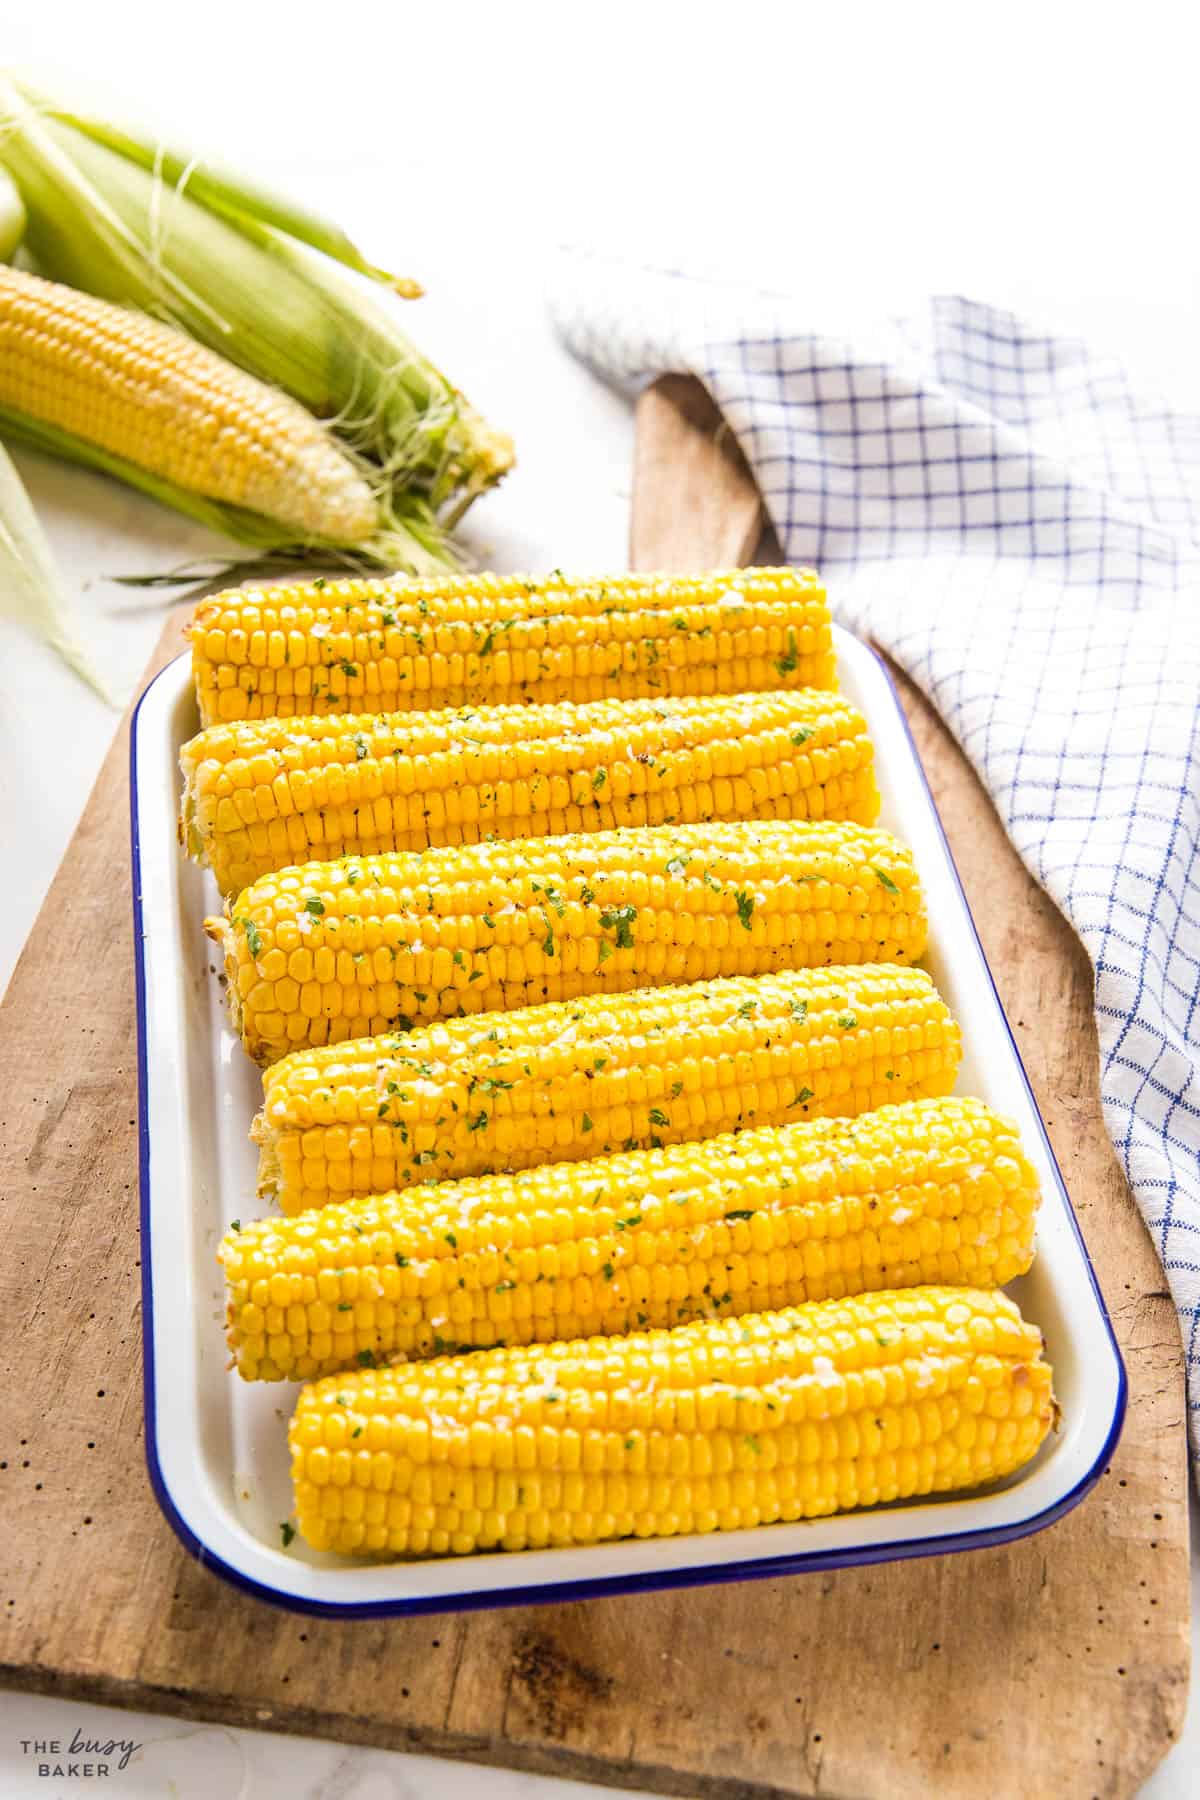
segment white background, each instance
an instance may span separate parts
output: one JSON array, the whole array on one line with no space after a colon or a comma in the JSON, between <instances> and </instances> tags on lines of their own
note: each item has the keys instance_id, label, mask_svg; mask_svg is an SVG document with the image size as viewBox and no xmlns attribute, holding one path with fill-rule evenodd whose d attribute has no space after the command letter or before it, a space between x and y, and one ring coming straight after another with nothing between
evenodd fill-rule
<instances>
[{"instance_id":1,"label":"white background","mask_svg":"<svg viewBox=\"0 0 1200 1800\"><path fill-rule=\"evenodd\" d=\"M561 353L546 323L543 298L553 247L566 241L660 262L686 262L804 293L820 315L894 309L935 288L1018 306L1117 348L1178 405L1200 408L1200 237L1195 228L1195 54L1179 6L1025 5L806 6L791 0L602 5L305 3L10 0L3 10L4 58L120 119L137 118L279 184L340 219L374 259L424 281L428 297L405 314L414 335L518 442L520 467L502 493L475 509L468 534L478 559L502 567L593 569L625 562L632 432L628 408ZM112 1788L120 1796L223 1796L528 1800L601 1791L407 1757L110 1713L5 1694L0 1697L0 1794L42 1794L17 1741L80 1723L94 1735L133 1735L147 1748ZM0 840L9 852L0 897L0 981L7 980L110 739L116 719L34 642L0 621ZM127 695L161 628L163 597L112 582L223 549L198 529L97 478L24 456L21 464L99 660ZM1198 1789L1200 1708L1193 1707L1188 1736L1144 1791L1155 1800L1185 1800Z\"/></svg>"}]
</instances>

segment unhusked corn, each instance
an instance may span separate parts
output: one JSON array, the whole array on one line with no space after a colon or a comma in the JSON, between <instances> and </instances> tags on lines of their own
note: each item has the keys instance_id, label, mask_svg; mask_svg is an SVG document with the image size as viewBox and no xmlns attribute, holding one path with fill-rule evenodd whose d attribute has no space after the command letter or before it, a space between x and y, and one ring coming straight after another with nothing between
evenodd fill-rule
<instances>
[{"instance_id":1,"label":"unhusked corn","mask_svg":"<svg viewBox=\"0 0 1200 1800\"><path fill-rule=\"evenodd\" d=\"M203 725L241 718L429 709L480 703L576 701L668 694L730 693L761 689L837 686L830 614L825 591L812 570L753 568L692 575L626 574L590 579L465 574L423 579L347 580L233 590L202 602L190 629L197 696Z\"/></svg>"},{"instance_id":2,"label":"unhusked corn","mask_svg":"<svg viewBox=\"0 0 1200 1800\"><path fill-rule=\"evenodd\" d=\"M313 1548L373 1558L420 1557L700 1533L812 1518L919 1496L967 1490L1008 1475L1031 1459L1055 1421L1056 1409L1039 1333L998 1291L923 1287L613 1338L593 1338L333 1375L301 1390L288 1433L299 1532Z\"/></svg>"},{"instance_id":3,"label":"unhusked corn","mask_svg":"<svg viewBox=\"0 0 1200 1800\"><path fill-rule=\"evenodd\" d=\"M355 544L370 538L380 525L378 508L368 486L322 425L287 395L252 378L170 325L71 288L0 264L0 407L76 438L179 489L246 510L295 531L296 538Z\"/></svg>"},{"instance_id":4,"label":"unhusked corn","mask_svg":"<svg viewBox=\"0 0 1200 1800\"><path fill-rule=\"evenodd\" d=\"M227 1336L245 1379L307 1378L354 1364L441 1351L620 1332L924 1282L1001 1285L1029 1267L1039 1189L1014 1128L979 1101L941 1098L888 1107L855 1118L776 1127L605 1158L448 1182L332 1205L288 1219L263 1219L227 1233L219 1250L227 1285Z\"/></svg>"},{"instance_id":5,"label":"unhusked corn","mask_svg":"<svg viewBox=\"0 0 1200 1800\"><path fill-rule=\"evenodd\" d=\"M579 998L575 1001L442 1022L393 1037L360 1039L286 1056L264 1073L264 1104L251 1132L261 1146L258 1194L292 1215L334 1201L421 1183L706 1137L730 1130L857 1112L918 1097L947 1094L954 1085L960 1054L960 1032L924 970L884 964L800 971Z\"/></svg>"},{"instance_id":6,"label":"unhusked corn","mask_svg":"<svg viewBox=\"0 0 1200 1800\"><path fill-rule=\"evenodd\" d=\"M850 824L764 821L647 828L457 847L302 865L263 877L227 904L226 917L205 922L223 949L232 1019L249 1053L265 1064L294 1049L409 1028L413 1022L667 984L841 963L914 962L926 946L926 915L912 856L888 832Z\"/></svg>"},{"instance_id":7,"label":"unhusked corn","mask_svg":"<svg viewBox=\"0 0 1200 1800\"><path fill-rule=\"evenodd\" d=\"M309 860L513 838L717 819L843 819L871 825L879 813L871 744L861 712L837 695L813 688L768 693L446 709L441 712L246 721L211 727L184 746L181 838L189 852L212 867L222 894L238 891L266 872Z\"/></svg>"}]
</instances>

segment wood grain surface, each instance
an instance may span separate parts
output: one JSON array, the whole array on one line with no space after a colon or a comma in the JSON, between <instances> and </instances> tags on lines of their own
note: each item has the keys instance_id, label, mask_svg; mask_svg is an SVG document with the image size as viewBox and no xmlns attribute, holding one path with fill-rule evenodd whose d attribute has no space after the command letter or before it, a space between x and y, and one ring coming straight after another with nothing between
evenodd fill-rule
<instances>
[{"instance_id":1,"label":"wood grain surface","mask_svg":"<svg viewBox=\"0 0 1200 1800\"><path fill-rule=\"evenodd\" d=\"M12 1687L556 1772L685 1795L909 1797L1129 1796L1172 1743L1184 1707L1188 1662L1184 1399L1177 1326L1154 1253L1111 1153L1098 1112L1089 966L1076 939L1018 863L983 792L929 709L900 686L984 942L1117 1326L1131 1381L1128 1425L1111 1467L1089 1499L1059 1525L1011 1548L847 1572L501 1612L352 1625L287 1615L235 1592L185 1555L157 1510L144 1469L139 1304L133 978L128 865L127 726L120 732L0 1010L3 1270L0 1492L5 1532L0 1678ZM699 566L750 554L759 523L757 499L697 391L672 385L641 399L633 561L642 566ZM173 620L156 662L180 648Z\"/></svg>"}]
</instances>

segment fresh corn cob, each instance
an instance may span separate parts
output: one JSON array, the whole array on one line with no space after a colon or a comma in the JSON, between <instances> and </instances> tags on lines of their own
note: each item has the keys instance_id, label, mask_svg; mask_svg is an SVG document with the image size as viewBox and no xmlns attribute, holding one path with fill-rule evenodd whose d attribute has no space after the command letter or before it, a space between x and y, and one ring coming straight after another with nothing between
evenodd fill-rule
<instances>
[{"instance_id":1,"label":"fresh corn cob","mask_svg":"<svg viewBox=\"0 0 1200 1800\"><path fill-rule=\"evenodd\" d=\"M447 504L452 517L513 464L512 440L491 428L409 338L394 307L376 304L364 282L349 282L327 256L362 274L380 276L335 225L192 153L78 114L0 74L0 157L16 178L29 216L25 244L43 274L89 293L163 317L262 381L291 395L378 464L399 493L422 499L424 515ZM412 282L399 282L399 292L420 292Z\"/></svg>"},{"instance_id":2,"label":"fresh corn cob","mask_svg":"<svg viewBox=\"0 0 1200 1800\"><path fill-rule=\"evenodd\" d=\"M978 1487L1016 1471L1033 1457L1058 1415L1040 1333L1001 1292L925 1287L631 1335L508 1349L332 1376L302 1389L288 1432L299 1533L316 1549L381 1558L529 1548L748 1528Z\"/></svg>"},{"instance_id":3,"label":"fresh corn cob","mask_svg":"<svg viewBox=\"0 0 1200 1800\"><path fill-rule=\"evenodd\" d=\"M410 1028L413 1022L571 999L580 995L840 963L913 962L924 949L927 919L911 854L886 832L847 823L767 822L660 827L446 848L296 866L262 878L226 904L226 917L206 920L206 930L223 948L232 1020L250 1054L265 1064L294 1049Z\"/></svg>"},{"instance_id":4,"label":"fresh corn cob","mask_svg":"<svg viewBox=\"0 0 1200 1800\"><path fill-rule=\"evenodd\" d=\"M264 1072L264 1105L251 1131L261 1146L258 1194L291 1215L335 1201L414 1185L709 1137L722 1132L828 1116L852 1116L886 1104L950 1093L960 1060L960 1032L925 971L890 965L800 971L631 992L456 1020L395 1037L371 1038L295 1053Z\"/></svg>"},{"instance_id":5,"label":"fresh corn cob","mask_svg":"<svg viewBox=\"0 0 1200 1800\"><path fill-rule=\"evenodd\" d=\"M57 438L92 447L102 465L156 491L170 488L252 514L284 528L297 541L352 545L370 538L379 526L378 510L368 486L319 423L288 397L257 382L170 325L0 264L0 424L28 422Z\"/></svg>"},{"instance_id":6,"label":"fresh corn cob","mask_svg":"<svg viewBox=\"0 0 1200 1800\"><path fill-rule=\"evenodd\" d=\"M700 575L619 575L590 581L486 574L425 580L349 580L226 592L200 604L189 632L202 725L244 718L431 709L485 703L574 701L837 685L826 592L812 571L791 569L744 569Z\"/></svg>"},{"instance_id":7,"label":"fresh corn cob","mask_svg":"<svg viewBox=\"0 0 1200 1800\"><path fill-rule=\"evenodd\" d=\"M1039 1187L1012 1125L975 1100L940 1099L882 1108L849 1121L823 1120L502 1175L484 1176L345 1202L285 1220L264 1219L229 1232L218 1251L227 1278L227 1340L245 1379L309 1378L352 1365L435 1352L605 1334L930 1282L1000 1286L1029 1268Z\"/></svg>"},{"instance_id":8,"label":"fresh corn cob","mask_svg":"<svg viewBox=\"0 0 1200 1800\"><path fill-rule=\"evenodd\" d=\"M212 867L222 894L236 892L264 874L298 862L473 842L719 819L831 819L873 824L879 809L870 737L860 711L833 693L801 688L792 692L504 706L425 713L250 721L209 728L184 746L181 839L194 856Z\"/></svg>"}]
</instances>

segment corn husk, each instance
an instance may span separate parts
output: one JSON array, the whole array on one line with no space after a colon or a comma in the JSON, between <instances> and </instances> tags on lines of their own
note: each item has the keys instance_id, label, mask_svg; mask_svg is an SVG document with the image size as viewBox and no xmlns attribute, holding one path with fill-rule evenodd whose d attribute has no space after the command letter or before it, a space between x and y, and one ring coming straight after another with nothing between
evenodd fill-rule
<instances>
[{"instance_id":1,"label":"corn husk","mask_svg":"<svg viewBox=\"0 0 1200 1800\"><path fill-rule=\"evenodd\" d=\"M0 446L0 615L20 622L46 640L68 664L104 701L114 704L112 694L80 640L63 593L62 584L47 541L18 472L4 449Z\"/></svg>"},{"instance_id":2,"label":"corn husk","mask_svg":"<svg viewBox=\"0 0 1200 1800\"><path fill-rule=\"evenodd\" d=\"M0 167L0 262L10 262L21 242L26 228L26 214L19 190L7 171Z\"/></svg>"},{"instance_id":3,"label":"corn husk","mask_svg":"<svg viewBox=\"0 0 1200 1800\"><path fill-rule=\"evenodd\" d=\"M453 524L473 497L501 476L512 463L511 442L488 426L402 331L391 304L377 302L368 286L338 266L369 267L341 232L273 196L155 145L33 101L16 81L0 77L0 160L17 181L29 217L24 241L40 273L168 319L261 379L279 386L333 426L355 449L374 458L393 488L417 494Z\"/></svg>"}]
</instances>

